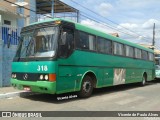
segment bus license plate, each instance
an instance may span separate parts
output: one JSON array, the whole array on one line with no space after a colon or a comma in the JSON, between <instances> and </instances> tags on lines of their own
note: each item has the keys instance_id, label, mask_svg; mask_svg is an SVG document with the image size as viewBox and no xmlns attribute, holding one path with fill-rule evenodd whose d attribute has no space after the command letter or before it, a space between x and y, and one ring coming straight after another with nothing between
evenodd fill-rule
<instances>
[{"instance_id":1,"label":"bus license plate","mask_svg":"<svg viewBox=\"0 0 160 120\"><path fill-rule=\"evenodd\" d=\"M31 91L30 87L24 87L24 90L27 91Z\"/></svg>"}]
</instances>

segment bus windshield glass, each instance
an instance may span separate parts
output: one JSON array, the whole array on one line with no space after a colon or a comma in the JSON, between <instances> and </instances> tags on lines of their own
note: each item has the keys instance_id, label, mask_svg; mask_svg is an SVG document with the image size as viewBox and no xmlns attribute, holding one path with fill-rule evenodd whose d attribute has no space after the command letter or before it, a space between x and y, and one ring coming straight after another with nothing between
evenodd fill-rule
<instances>
[{"instance_id":1,"label":"bus windshield glass","mask_svg":"<svg viewBox=\"0 0 160 120\"><path fill-rule=\"evenodd\" d=\"M58 31L58 27L47 27L45 28L41 28L35 29L25 32L24 31L21 35L21 39L16 56L16 57L21 58L31 58L36 57L34 58L41 57L53 57L55 54L57 43Z\"/></svg>"}]
</instances>

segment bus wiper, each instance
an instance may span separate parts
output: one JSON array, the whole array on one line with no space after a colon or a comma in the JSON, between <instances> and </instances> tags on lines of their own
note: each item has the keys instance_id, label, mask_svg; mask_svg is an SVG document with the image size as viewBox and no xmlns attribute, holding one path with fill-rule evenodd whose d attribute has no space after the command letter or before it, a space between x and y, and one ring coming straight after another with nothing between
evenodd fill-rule
<instances>
[{"instance_id":1,"label":"bus wiper","mask_svg":"<svg viewBox=\"0 0 160 120\"><path fill-rule=\"evenodd\" d=\"M18 53L18 57L17 61L19 61L21 56L20 53L21 55L21 51L18 51L17 55ZM21 49L22 47L22 42L23 42L22 40L20 47Z\"/></svg>"},{"instance_id":2,"label":"bus wiper","mask_svg":"<svg viewBox=\"0 0 160 120\"><path fill-rule=\"evenodd\" d=\"M21 37L19 36L16 37L10 34L8 34L7 45L9 49L10 45L10 41L11 43L10 38L12 38L17 39L19 44L20 41L22 41ZM19 56L17 61L19 61L20 57L20 53L19 51L18 56ZM22 47L22 43L21 46L19 47Z\"/></svg>"},{"instance_id":3,"label":"bus wiper","mask_svg":"<svg viewBox=\"0 0 160 120\"><path fill-rule=\"evenodd\" d=\"M34 40L32 37L28 44L26 48L26 56L30 56L29 55L31 51L31 45L32 47L31 43L35 41ZM30 46L30 50L29 48Z\"/></svg>"},{"instance_id":4,"label":"bus wiper","mask_svg":"<svg viewBox=\"0 0 160 120\"><path fill-rule=\"evenodd\" d=\"M29 56L29 54L31 50L31 48L30 48L30 51L28 52L28 49L31 43L34 42L33 36L34 37L35 29L34 29L32 36L26 48L26 56ZM34 43L34 46L35 46L35 43ZM27 54L28 53L28 54Z\"/></svg>"}]
</instances>

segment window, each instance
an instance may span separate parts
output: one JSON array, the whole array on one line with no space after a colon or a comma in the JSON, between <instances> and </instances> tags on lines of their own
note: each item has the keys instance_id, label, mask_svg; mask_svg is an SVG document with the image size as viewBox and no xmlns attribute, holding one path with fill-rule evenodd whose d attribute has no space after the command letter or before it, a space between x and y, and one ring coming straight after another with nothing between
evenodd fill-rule
<instances>
[{"instance_id":1,"label":"window","mask_svg":"<svg viewBox=\"0 0 160 120\"><path fill-rule=\"evenodd\" d=\"M58 32L58 27L41 27L43 28L38 28L35 30L32 29L32 30L25 32L24 31L21 35L20 47L19 45L17 52L16 57L20 58L24 58L31 57L29 58L38 57L36 58L45 57L51 57L55 56L57 45Z\"/></svg>"},{"instance_id":2,"label":"window","mask_svg":"<svg viewBox=\"0 0 160 120\"><path fill-rule=\"evenodd\" d=\"M141 54L142 54L140 49L136 48L135 49L135 58L137 58L141 59Z\"/></svg>"},{"instance_id":3,"label":"window","mask_svg":"<svg viewBox=\"0 0 160 120\"><path fill-rule=\"evenodd\" d=\"M11 25L11 21L5 20L4 19L4 24L7 25Z\"/></svg>"},{"instance_id":4,"label":"window","mask_svg":"<svg viewBox=\"0 0 160 120\"><path fill-rule=\"evenodd\" d=\"M134 55L134 51L133 47L129 46L126 45L125 48L126 52L126 56L129 57L133 57Z\"/></svg>"},{"instance_id":5,"label":"window","mask_svg":"<svg viewBox=\"0 0 160 120\"><path fill-rule=\"evenodd\" d=\"M142 59L147 60L148 60L148 55L147 51L142 50Z\"/></svg>"},{"instance_id":6,"label":"window","mask_svg":"<svg viewBox=\"0 0 160 120\"><path fill-rule=\"evenodd\" d=\"M95 47L96 43L96 39L95 36L91 35L89 35L89 50L96 50L96 45Z\"/></svg>"},{"instance_id":7,"label":"window","mask_svg":"<svg viewBox=\"0 0 160 120\"><path fill-rule=\"evenodd\" d=\"M68 57L72 52L74 45L73 46L74 40L74 30L72 28L66 27L64 25L64 27L61 32L61 37L65 36L66 40L64 43L62 40L59 46L59 55L62 57Z\"/></svg>"},{"instance_id":8,"label":"window","mask_svg":"<svg viewBox=\"0 0 160 120\"><path fill-rule=\"evenodd\" d=\"M97 39L98 43L98 52L110 54L112 53L112 42L109 40L103 39L105 38L98 37L98 41Z\"/></svg>"},{"instance_id":9,"label":"window","mask_svg":"<svg viewBox=\"0 0 160 120\"><path fill-rule=\"evenodd\" d=\"M77 48L79 48L85 50L90 50L95 51L96 49L96 37L92 35L86 34L88 33L80 32L79 33L79 38L77 42L76 43Z\"/></svg>"},{"instance_id":10,"label":"window","mask_svg":"<svg viewBox=\"0 0 160 120\"><path fill-rule=\"evenodd\" d=\"M114 43L114 54L117 55L124 55L124 49L123 44L115 42Z\"/></svg>"},{"instance_id":11,"label":"window","mask_svg":"<svg viewBox=\"0 0 160 120\"><path fill-rule=\"evenodd\" d=\"M153 53L149 53L149 60L152 61L154 60L154 56Z\"/></svg>"}]
</instances>

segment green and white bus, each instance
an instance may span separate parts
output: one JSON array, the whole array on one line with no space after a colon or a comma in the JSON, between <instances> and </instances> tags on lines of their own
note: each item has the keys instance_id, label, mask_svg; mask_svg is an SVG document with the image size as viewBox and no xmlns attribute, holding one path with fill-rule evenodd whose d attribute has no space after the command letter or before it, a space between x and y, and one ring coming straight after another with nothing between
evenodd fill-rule
<instances>
[{"instance_id":1,"label":"green and white bus","mask_svg":"<svg viewBox=\"0 0 160 120\"><path fill-rule=\"evenodd\" d=\"M155 69L155 79L160 79L160 56L159 55L155 55L155 66L156 64Z\"/></svg>"},{"instance_id":2,"label":"green and white bus","mask_svg":"<svg viewBox=\"0 0 160 120\"><path fill-rule=\"evenodd\" d=\"M37 22L28 26L24 27L21 32L21 39L19 43L18 49L12 64L12 71L11 80L12 86L21 90L28 90L34 92L46 93L53 94L58 94L77 91L80 97L89 97L92 93L93 89L122 84L134 83L138 82L145 86L146 82L154 79L155 75L154 55L152 50L107 34L105 33L80 24L75 22L63 19L58 18L56 19L52 19L46 20L42 22Z\"/></svg>"}]
</instances>

